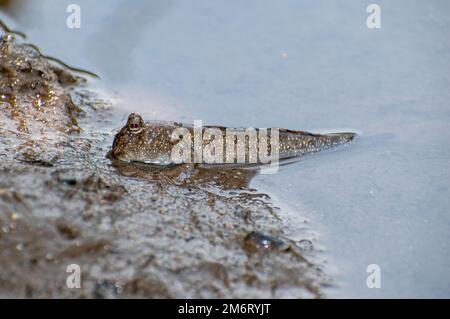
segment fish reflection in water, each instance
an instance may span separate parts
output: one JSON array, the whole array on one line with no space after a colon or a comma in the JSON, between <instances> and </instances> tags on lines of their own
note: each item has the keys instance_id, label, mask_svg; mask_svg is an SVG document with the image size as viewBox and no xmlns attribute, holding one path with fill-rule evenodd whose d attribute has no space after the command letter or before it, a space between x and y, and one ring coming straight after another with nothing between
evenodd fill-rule
<instances>
[{"instance_id":1,"label":"fish reflection in water","mask_svg":"<svg viewBox=\"0 0 450 319\"><path fill-rule=\"evenodd\" d=\"M212 167L205 167L193 164L187 164L164 166L134 162L128 163L113 158L110 151L108 155L112 163L112 166L120 173L126 176L156 181L162 184L170 184L184 187L203 186L216 186L222 189L242 189L247 188L250 181L258 172L256 169L234 168Z\"/></svg>"}]
</instances>

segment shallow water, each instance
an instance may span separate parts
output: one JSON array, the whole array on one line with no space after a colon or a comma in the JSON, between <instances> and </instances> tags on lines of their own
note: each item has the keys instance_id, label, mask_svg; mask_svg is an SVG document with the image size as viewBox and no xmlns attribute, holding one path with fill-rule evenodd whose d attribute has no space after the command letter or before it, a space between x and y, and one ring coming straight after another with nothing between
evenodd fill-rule
<instances>
[{"instance_id":1,"label":"shallow water","mask_svg":"<svg viewBox=\"0 0 450 319\"><path fill-rule=\"evenodd\" d=\"M450 7L447 1L378 1L382 10L382 27L378 31L366 28L366 2L327 1L238 1L223 3L207 1L108 1L108 5L81 0L82 20L80 29L66 29L66 6L73 1L47 0L41 2L19 1L0 17L11 26L24 32L47 54L58 57L72 65L92 70L103 78L93 84L118 108L117 128L121 126L127 114L135 110L147 118L191 122L197 118L208 124L262 127L275 126L314 131L358 130L363 136L352 146L338 151L315 155L283 168L275 175L260 175L253 180L252 186L271 195L287 217L299 222L305 219L317 233L311 235L315 244L324 248L329 267L337 286L328 292L330 296L371 297L450 297L450 227L449 198L450 176L449 164L450 76L450 19L446 12ZM367 265L376 263L381 267L381 289L370 289L366 287Z\"/></svg>"}]
</instances>

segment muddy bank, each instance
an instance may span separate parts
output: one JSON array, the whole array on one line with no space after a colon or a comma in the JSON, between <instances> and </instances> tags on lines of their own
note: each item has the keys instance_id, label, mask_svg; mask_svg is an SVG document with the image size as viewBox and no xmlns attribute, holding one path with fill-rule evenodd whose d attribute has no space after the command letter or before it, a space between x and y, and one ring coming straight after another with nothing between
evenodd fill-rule
<instances>
[{"instance_id":1,"label":"muddy bank","mask_svg":"<svg viewBox=\"0 0 450 319\"><path fill-rule=\"evenodd\" d=\"M319 266L308 261L308 255L315 253L284 236L285 225L267 195L247 187L254 173L249 171L200 169L188 175L183 167L163 170L143 165L132 165L110 160L106 156L111 146L114 128L119 128L123 123L114 123L111 109L106 101L98 98L82 77L41 56L36 49L3 33L0 51L0 290L1 297L54 297L118 298L137 297L161 298L260 297L322 297L321 288L328 281ZM69 289L66 285L68 264L78 264L82 269L81 289Z\"/></svg>"}]
</instances>

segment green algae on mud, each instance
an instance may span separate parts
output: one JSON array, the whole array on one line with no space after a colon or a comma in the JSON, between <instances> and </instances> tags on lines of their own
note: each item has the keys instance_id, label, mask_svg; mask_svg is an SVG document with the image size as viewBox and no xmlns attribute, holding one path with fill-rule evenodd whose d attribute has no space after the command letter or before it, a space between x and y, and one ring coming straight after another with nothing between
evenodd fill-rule
<instances>
[{"instance_id":1,"label":"green algae on mud","mask_svg":"<svg viewBox=\"0 0 450 319\"><path fill-rule=\"evenodd\" d=\"M105 158L112 142L111 130L119 125L113 122L113 109L88 88L84 79L48 61L29 46L3 34L0 53L0 263L0 296L11 297L104 298L157 297L167 298L256 297L322 297L321 287L329 281L320 266L308 261L308 254L299 249L299 243L286 238L284 230L287 226L266 195L247 187L255 172L232 169L228 170L198 169L192 174L182 167L167 169L128 164ZM71 264L79 264L82 271L81 289L68 289L66 267Z\"/></svg>"}]
</instances>

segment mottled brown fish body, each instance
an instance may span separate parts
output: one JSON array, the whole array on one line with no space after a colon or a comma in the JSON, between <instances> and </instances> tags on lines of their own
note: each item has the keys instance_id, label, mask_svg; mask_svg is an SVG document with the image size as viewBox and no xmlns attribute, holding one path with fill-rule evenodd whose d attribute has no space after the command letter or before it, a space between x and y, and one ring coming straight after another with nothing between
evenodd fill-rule
<instances>
[{"instance_id":1,"label":"mottled brown fish body","mask_svg":"<svg viewBox=\"0 0 450 319\"><path fill-rule=\"evenodd\" d=\"M187 141L190 146L188 162L195 163L200 159L201 163L218 164L266 164L275 158L270 156L277 152L279 161L293 158L320 151L350 142L355 138L356 133L313 134L308 132L283 129L235 129L218 126L208 126L197 128L183 123L155 121L144 122L141 116L133 113L129 117L127 123L115 137L112 152L115 158L129 162L133 161L163 165L177 164L172 155L174 147L180 147L180 143ZM216 161L211 161L212 156ZM240 142L237 136L241 136Z\"/></svg>"}]
</instances>

